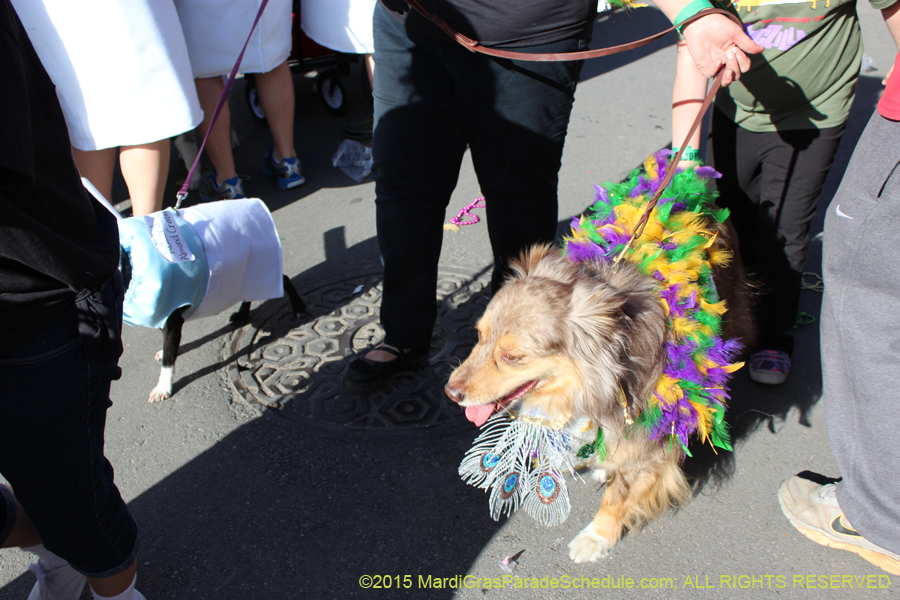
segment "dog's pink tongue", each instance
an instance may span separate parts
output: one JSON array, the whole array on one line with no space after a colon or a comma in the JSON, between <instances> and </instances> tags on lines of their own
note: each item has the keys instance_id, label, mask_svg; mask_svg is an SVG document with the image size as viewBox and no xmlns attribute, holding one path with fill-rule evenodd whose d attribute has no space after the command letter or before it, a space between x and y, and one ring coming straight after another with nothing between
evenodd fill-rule
<instances>
[{"instance_id":1,"label":"dog's pink tongue","mask_svg":"<svg viewBox=\"0 0 900 600\"><path fill-rule=\"evenodd\" d=\"M493 414L495 407L494 403L485 405L465 407L465 417L479 427L483 425L490 417Z\"/></svg>"}]
</instances>

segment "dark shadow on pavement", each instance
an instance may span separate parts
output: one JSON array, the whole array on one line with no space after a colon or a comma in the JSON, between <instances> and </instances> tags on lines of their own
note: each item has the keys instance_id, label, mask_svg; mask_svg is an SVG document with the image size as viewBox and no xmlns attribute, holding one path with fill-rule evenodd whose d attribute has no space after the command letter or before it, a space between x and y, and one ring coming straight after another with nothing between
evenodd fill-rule
<instances>
[{"instance_id":1,"label":"dark shadow on pavement","mask_svg":"<svg viewBox=\"0 0 900 600\"><path fill-rule=\"evenodd\" d=\"M591 49L605 48L639 40L670 28L671 24L662 12L653 8L639 8L641 9L618 10L613 13L601 13L594 25ZM617 69L648 56L662 49L675 44L675 35L673 33L646 45L627 52L586 60L581 73L581 82ZM674 59L671 66L675 69Z\"/></svg>"}]
</instances>

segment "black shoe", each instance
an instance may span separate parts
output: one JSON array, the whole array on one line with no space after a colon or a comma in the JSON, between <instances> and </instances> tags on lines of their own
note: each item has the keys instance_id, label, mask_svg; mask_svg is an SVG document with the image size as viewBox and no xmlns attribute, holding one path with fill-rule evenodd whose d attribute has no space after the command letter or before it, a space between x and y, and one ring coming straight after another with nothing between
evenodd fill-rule
<instances>
[{"instance_id":1,"label":"black shoe","mask_svg":"<svg viewBox=\"0 0 900 600\"><path fill-rule=\"evenodd\" d=\"M362 141L371 139L372 137L374 119L371 117L369 118L346 126L344 130L345 134L348 138Z\"/></svg>"},{"instance_id":2,"label":"black shoe","mask_svg":"<svg viewBox=\"0 0 900 600\"><path fill-rule=\"evenodd\" d=\"M351 363L345 376L346 381L356 384L373 384L382 382L392 374L410 369L427 356L429 348L425 347L407 350L399 350L389 346L384 345L366 349L363 353ZM392 360L381 362L368 359L366 355L375 350L382 350L397 357Z\"/></svg>"}]
</instances>

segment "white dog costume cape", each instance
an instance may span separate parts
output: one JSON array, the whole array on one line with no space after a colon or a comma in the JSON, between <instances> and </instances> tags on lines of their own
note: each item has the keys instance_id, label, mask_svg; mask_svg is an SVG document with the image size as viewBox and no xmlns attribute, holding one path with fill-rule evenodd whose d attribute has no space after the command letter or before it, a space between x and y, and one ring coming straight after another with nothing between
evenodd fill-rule
<instances>
[{"instance_id":1,"label":"white dog costume cape","mask_svg":"<svg viewBox=\"0 0 900 600\"><path fill-rule=\"evenodd\" d=\"M283 297L282 253L279 237L269 210L259 198L221 201L175 210L170 208L147 216L127 218L118 222L122 261L130 261L131 279L124 297L124 321L131 325L162 329L174 309L189 306L182 316L187 320L215 315L240 302L264 300Z\"/></svg>"}]
</instances>

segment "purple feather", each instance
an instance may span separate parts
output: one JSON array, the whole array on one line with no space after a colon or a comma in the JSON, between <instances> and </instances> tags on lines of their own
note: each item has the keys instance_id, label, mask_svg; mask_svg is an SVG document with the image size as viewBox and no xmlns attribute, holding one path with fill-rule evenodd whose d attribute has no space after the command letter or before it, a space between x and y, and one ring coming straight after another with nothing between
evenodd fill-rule
<instances>
[{"instance_id":1,"label":"purple feather","mask_svg":"<svg viewBox=\"0 0 900 600\"><path fill-rule=\"evenodd\" d=\"M707 166L700 166L695 169L696 174L700 177L706 179L718 179L722 177L721 173L717 172L714 168Z\"/></svg>"},{"instance_id":2,"label":"purple feather","mask_svg":"<svg viewBox=\"0 0 900 600\"><path fill-rule=\"evenodd\" d=\"M665 300L669 308L670 313L675 314L677 316L682 316L682 314L676 314L677 310L679 312L678 305L677 293L679 285L675 284L659 292L660 297ZM662 278L661 273L658 278Z\"/></svg>"},{"instance_id":3,"label":"purple feather","mask_svg":"<svg viewBox=\"0 0 900 600\"><path fill-rule=\"evenodd\" d=\"M567 254L569 259L574 263L578 263L595 260L606 261L606 255L604 249L589 240L584 240L576 241L570 240L567 244Z\"/></svg>"}]
</instances>

